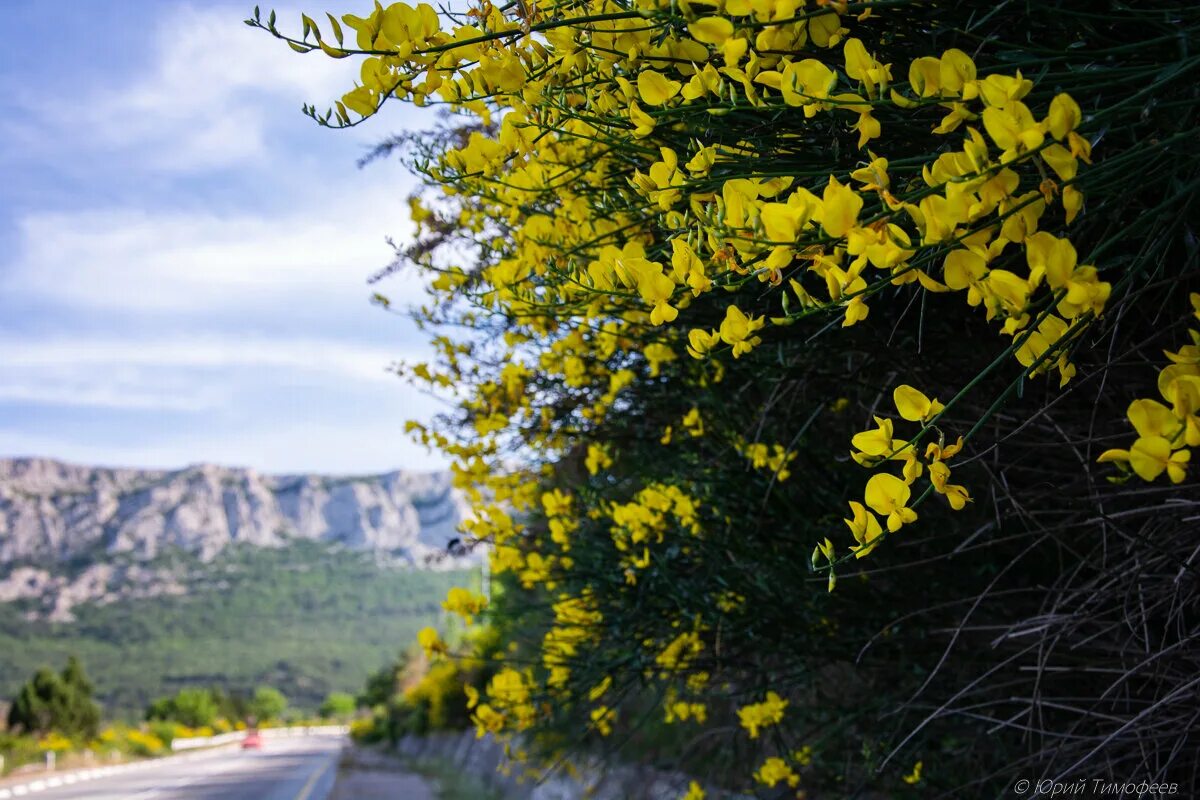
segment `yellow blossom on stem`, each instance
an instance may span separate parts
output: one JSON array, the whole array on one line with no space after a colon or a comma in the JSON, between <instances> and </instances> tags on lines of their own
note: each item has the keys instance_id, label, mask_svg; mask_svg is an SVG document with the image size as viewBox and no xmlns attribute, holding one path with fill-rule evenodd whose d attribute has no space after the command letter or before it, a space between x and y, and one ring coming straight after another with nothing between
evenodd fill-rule
<instances>
[{"instance_id":1,"label":"yellow blossom on stem","mask_svg":"<svg viewBox=\"0 0 1200 800\"><path fill-rule=\"evenodd\" d=\"M754 336L754 332L763 328L765 323L762 317L754 317L748 316L735 305L731 304L726 308L726 315L719 329L720 339L733 347L733 356L736 358L751 351L753 347L761 342L760 337Z\"/></svg>"},{"instance_id":2,"label":"yellow blossom on stem","mask_svg":"<svg viewBox=\"0 0 1200 800\"><path fill-rule=\"evenodd\" d=\"M897 387L893 393L894 403L901 417L908 421L921 422L927 422L942 411L944 406L936 400L931 400L923 393L909 385L904 384Z\"/></svg>"},{"instance_id":3,"label":"yellow blossom on stem","mask_svg":"<svg viewBox=\"0 0 1200 800\"><path fill-rule=\"evenodd\" d=\"M771 757L766 759L753 776L756 781L769 787L773 787L782 782L793 788L799 785L799 775L782 759L778 757Z\"/></svg>"},{"instance_id":4,"label":"yellow blossom on stem","mask_svg":"<svg viewBox=\"0 0 1200 800\"><path fill-rule=\"evenodd\" d=\"M877 518L860 503L856 501L849 501L852 517L844 520L850 529L859 545L852 545L850 549L854 552L857 558L865 557L876 547L882 534L882 528Z\"/></svg>"},{"instance_id":5,"label":"yellow blossom on stem","mask_svg":"<svg viewBox=\"0 0 1200 800\"><path fill-rule=\"evenodd\" d=\"M875 417L876 428L858 433L851 440L853 446L866 456L879 457L889 455L893 452L894 447L893 430L893 421L887 418Z\"/></svg>"},{"instance_id":6,"label":"yellow blossom on stem","mask_svg":"<svg viewBox=\"0 0 1200 800\"><path fill-rule=\"evenodd\" d=\"M761 728L777 724L782 721L788 702L773 691L768 691L764 701L739 708L737 712L741 726L747 730L751 739L757 739Z\"/></svg>"},{"instance_id":7,"label":"yellow blossom on stem","mask_svg":"<svg viewBox=\"0 0 1200 800\"><path fill-rule=\"evenodd\" d=\"M468 625L472 624L474 616L479 614L487 606L487 599L482 595L460 587L453 587L448 592L446 600L442 604L444 610L461 615Z\"/></svg>"},{"instance_id":8,"label":"yellow blossom on stem","mask_svg":"<svg viewBox=\"0 0 1200 800\"><path fill-rule=\"evenodd\" d=\"M887 516L887 529L891 532L897 531L902 525L914 522L917 518L917 513L906 505L911 496L910 486L901 479L886 473L877 473L868 480L864 498L867 505L880 515Z\"/></svg>"},{"instance_id":9,"label":"yellow blossom on stem","mask_svg":"<svg viewBox=\"0 0 1200 800\"><path fill-rule=\"evenodd\" d=\"M427 656L431 656L437 653L442 653L446 652L446 646L436 629L427 626L419 631L417 635L417 641L419 645L425 652Z\"/></svg>"}]
</instances>

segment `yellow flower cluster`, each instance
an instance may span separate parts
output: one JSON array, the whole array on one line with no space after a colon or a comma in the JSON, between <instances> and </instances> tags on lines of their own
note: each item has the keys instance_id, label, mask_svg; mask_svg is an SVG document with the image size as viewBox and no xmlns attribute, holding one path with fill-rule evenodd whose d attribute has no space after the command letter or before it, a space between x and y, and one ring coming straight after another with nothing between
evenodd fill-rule
<instances>
[{"instance_id":1,"label":"yellow flower cluster","mask_svg":"<svg viewBox=\"0 0 1200 800\"><path fill-rule=\"evenodd\" d=\"M761 729L777 724L783 720L784 712L789 703L773 691L768 691L765 698L762 702L747 705L739 708L737 713L741 726L747 730L751 739L757 738Z\"/></svg>"},{"instance_id":2,"label":"yellow flower cluster","mask_svg":"<svg viewBox=\"0 0 1200 800\"><path fill-rule=\"evenodd\" d=\"M529 673L506 667L493 676L487 687L488 702L483 703L474 698L472 721L476 724L477 734L480 738L487 733L499 734L506 731L522 731L532 727L538 713L532 701L533 680Z\"/></svg>"},{"instance_id":3,"label":"yellow flower cluster","mask_svg":"<svg viewBox=\"0 0 1200 800\"><path fill-rule=\"evenodd\" d=\"M776 444L769 446L764 443L756 442L754 443L734 443L739 452L750 461L754 469L765 470L774 476L776 480L783 481L790 477L790 472L786 466L797 457L796 453L790 451L782 445Z\"/></svg>"},{"instance_id":4,"label":"yellow flower cluster","mask_svg":"<svg viewBox=\"0 0 1200 800\"><path fill-rule=\"evenodd\" d=\"M553 605L554 623L544 635L542 646L542 662L547 671L546 685L553 689L560 689L567 684L571 676L571 668L575 661L581 658L584 648L598 639L597 629L603 619L590 594L586 593L579 598L561 594Z\"/></svg>"},{"instance_id":5,"label":"yellow flower cluster","mask_svg":"<svg viewBox=\"0 0 1200 800\"><path fill-rule=\"evenodd\" d=\"M620 562L627 582L633 584L637 583L637 572L650 566L652 554L651 545L662 544L669 528L673 525L697 537L701 532L697 507L694 501L676 486L652 485L638 492L630 503L613 504L608 512L612 520L611 534L614 545L622 555Z\"/></svg>"},{"instance_id":6,"label":"yellow flower cluster","mask_svg":"<svg viewBox=\"0 0 1200 800\"><path fill-rule=\"evenodd\" d=\"M1061 387L1076 376L1069 349L1105 310L1113 289L1102 268L1066 234L1085 208L1078 181L1093 156L1076 98L1038 86L1018 70L988 72L957 47L888 63L889 39L863 20L888 9L818 0L717 0L704 4L645 0L550 0L498 6L483 1L454 16L441 16L429 5L378 5L366 16L331 17L332 41L309 19L294 49L362 57L358 83L319 122L356 126L391 100L446 105L469 124L413 159L440 196L411 204L419 231L456 230L478 261L470 267L417 259L431 273L422 324L450 323L479 333L468 344L435 337L438 366L411 365L408 378L453 397L465 425L452 434L412 423L411 434L451 458L455 486L471 500L474 514L462 527L469 540L488 544L491 570L543 595L553 615L536 656L502 669L472 704L477 730L502 735L531 729L543 713L542 700L580 704L601 736L618 724L611 686L583 668L597 642L618 638L647 680L665 682L667 721L706 723L707 657L716 651L712 628L682 608L666 633L620 629L592 592L645 591L653 576L728 524L689 483L667 473L633 481L617 471L632 439L661 444L664 462L686 446L719 442L749 463L746 480L786 481L802 445L766 437L685 391L723 386L725 375L785 353L778 345L808 322L853 336L896 295L982 315L1000 331L998 363L1028 378L1055 370ZM811 559L835 584L835 565L873 553L887 536L916 521L921 500L936 493L956 512L972 501L966 487L952 482L952 464L971 437L950 437L940 423L957 398L943 404L906 383L893 390L894 408L852 438L852 458L871 472L845 519L855 541L841 556L826 538ZM1129 448L1103 455L1144 478L1182 479L1189 451L1200 442L1198 341L1171 355L1159 387L1164 401L1137 400L1128 414L1140 438ZM651 391L671 398L670 414L601 441L591 435ZM750 737L782 720L787 701L773 692L737 712ZM796 787L803 760L773 757L760 764L755 780ZM470 621L484 609L482 597L455 589L444 606ZM704 591L713 608L730 614L748 603L744 594ZM789 127L763 145L751 125L722 125L742 117L766 128L783 118ZM588 577L576 565L605 552L613 573ZM929 130L940 146L913 152L902 133ZM811 164L807 154L828 143L847 163ZM446 652L435 630L418 635L427 653ZM572 478L555 484L553 464L571 464ZM902 422L917 431L895 437Z\"/></svg>"},{"instance_id":7,"label":"yellow flower cluster","mask_svg":"<svg viewBox=\"0 0 1200 800\"><path fill-rule=\"evenodd\" d=\"M708 709L704 703L679 699L678 692L674 687L669 687L664 701L665 721L669 724L680 722L692 721L698 724L704 724L707 720Z\"/></svg>"},{"instance_id":8,"label":"yellow flower cluster","mask_svg":"<svg viewBox=\"0 0 1200 800\"><path fill-rule=\"evenodd\" d=\"M910 385L900 385L893 391L893 401L898 415L904 420L920 424L921 428L912 440L894 439L894 421L890 418L875 416L876 427L856 434L852 439L852 458L863 467L873 468L890 461L900 462L900 475L878 471L867 480L863 502L849 501L851 516L844 520L857 542L849 548L854 558L862 558L870 554L885 538L884 528L889 533L895 533L904 525L917 521L912 486L924 476L930 490L944 496L953 510L962 510L971 499L966 487L949 483L951 470L947 462L959 453L963 446L962 438L949 445L935 423L946 407ZM824 559L830 572L830 591L837 582L832 570L838 561L831 543L826 539L813 550L812 561L814 568ZM929 432L938 433L938 441L928 443L922 456L918 441Z\"/></svg>"},{"instance_id":9,"label":"yellow flower cluster","mask_svg":"<svg viewBox=\"0 0 1200 800\"><path fill-rule=\"evenodd\" d=\"M1126 416L1139 436L1128 449L1109 449L1097 459L1103 463L1115 463L1124 472L1131 472L1146 481L1152 481L1165 473L1172 483L1181 483L1186 476L1192 453L1189 448L1200 447L1200 330L1194 329L1189 331L1191 343L1174 352L1165 352L1171 364L1160 371L1157 382L1161 397L1168 405L1150 397L1132 400ZM1200 321L1200 293L1192 293L1190 297L1194 317Z\"/></svg>"},{"instance_id":10,"label":"yellow flower cluster","mask_svg":"<svg viewBox=\"0 0 1200 800\"><path fill-rule=\"evenodd\" d=\"M449 612L459 614L469 626L473 622L473 618L482 612L487 604L487 599L482 595L465 588L453 587L448 592L447 597L443 604L443 608Z\"/></svg>"},{"instance_id":11,"label":"yellow flower cluster","mask_svg":"<svg viewBox=\"0 0 1200 800\"><path fill-rule=\"evenodd\" d=\"M784 783L788 786L794 788L799 785L800 777L785 760L777 756L773 756L766 759L754 774L755 781L772 788L780 783Z\"/></svg>"}]
</instances>

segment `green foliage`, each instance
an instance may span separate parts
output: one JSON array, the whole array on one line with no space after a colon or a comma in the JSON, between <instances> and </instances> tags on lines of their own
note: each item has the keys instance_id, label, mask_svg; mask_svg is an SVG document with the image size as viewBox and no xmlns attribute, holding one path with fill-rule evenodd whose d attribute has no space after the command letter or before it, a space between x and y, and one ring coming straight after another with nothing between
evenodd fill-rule
<instances>
[{"instance_id":1,"label":"green foliage","mask_svg":"<svg viewBox=\"0 0 1200 800\"><path fill-rule=\"evenodd\" d=\"M406 735L424 735L432 732L461 730L472 727L470 693L481 691L496 671L502 642L496 626L483 626L452 637L451 648L461 656L455 659L436 658L432 662L422 653L409 654L371 675L359 699L359 705L372 709L373 715L370 725L362 725L352 732L356 739L367 742L385 739L393 742Z\"/></svg>"},{"instance_id":2,"label":"green foliage","mask_svg":"<svg viewBox=\"0 0 1200 800\"><path fill-rule=\"evenodd\" d=\"M60 675L48 667L39 668L33 676L17 693L8 714L8 726L14 730L39 735L54 732L69 736L92 737L99 726L100 709L92 699L92 687L77 657L71 656Z\"/></svg>"},{"instance_id":3,"label":"green foliage","mask_svg":"<svg viewBox=\"0 0 1200 800\"><path fill-rule=\"evenodd\" d=\"M333 550L313 543L298 543L283 549L232 548L208 565L174 554L172 567L187 572L188 594L75 607L76 622L27 621L21 603L0 604L0 697L14 696L20 685L41 663L59 661L77 652L96 678L96 696L110 718L141 719L152 699L174 695L181 687L221 686L220 716L238 720L248 713L243 703L257 685L277 686L298 708L315 709L331 691L357 691L375 666L395 657L397 647L442 616L440 601L449 587L467 580L464 571L438 572L380 568L370 554Z\"/></svg>"},{"instance_id":4,"label":"green foliage","mask_svg":"<svg viewBox=\"0 0 1200 800\"><path fill-rule=\"evenodd\" d=\"M0 733L0 755L3 759L3 769L0 769L0 776L22 765L35 762L41 760L42 754L34 737L25 735L18 735L11 733Z\"/></svg>"},{"instance_id":5,"label":"green foliage","mask_svg":"<svg viewBox=\"0 0 1200 800\"><path fill-rule=\"evenodd\" d=\"M161 741L164 746L169 747L176 736L177 731L177 727L176 723L167 721L153 721L148 724L149 735L154 739L148 739L152 744L154 740Z\"/></svg>"},{"instance_id":6,"label":"green foliage","mask_svg":"<svg viewBox=\"0 0 1200 800\"><path fill-rule=\"evenodd\" d=\"M261 686L256 689L248 707L252 718L259 722L275 721L281 717L288 706L288 701L285 695L278 690L271 687Z\"/></svg>"},{"instance_id":7,"label":"green foliage","mask_svg":"<svg viewBox=\"0 0 1200 800\"><path fill-rule=\"evenodd\" d=\"M344 692L331 692L322 703L318 710L321 717L331 719L343 719L351 716L356 712L357 704L354 696Z\"/></svg>"},{"instance_id":8,"label":"green foliage","mask_svg":"<svg viewBox=\"0 0 1200 800\"><path fill-rule=\"evenodd\" d=\"M211 691L203 688L183 688L172 697L160 698L150 705L146 713L146 720L174 721L190 727L211 726L219 714L219 706Z\"/></svg>"},{"instance_id":9,"label":"green foliage","mask_svg":"<svg viewBox=\"0 0 1200 800\"><path fill-rule=\"evenodd\" d=\"M373 708L387 704L395 694L400 691L403 677L408 667L408 655L401 655L401 657L370 674L361 693L356 698L358 705L368 708Z\"/></svg>"}]
</instances>

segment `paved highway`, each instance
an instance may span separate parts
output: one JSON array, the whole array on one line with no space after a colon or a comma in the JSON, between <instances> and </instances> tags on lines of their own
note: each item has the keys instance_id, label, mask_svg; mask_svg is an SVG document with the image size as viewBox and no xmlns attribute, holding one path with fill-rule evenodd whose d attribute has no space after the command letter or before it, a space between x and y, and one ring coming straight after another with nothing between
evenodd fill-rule
<instances>
[{"instance_id":1,"label":"paved highway","mask_svg":"<svg viewBox=\"0 0 1200 800\"><path fill-rule=\"evenodd\" d=\"M325 735L300 738L265 740L263 749L245 751L230 748L194 754L187 758L174 758L109 776L20 795L31 800L326 800L336 779L338 757L345 740L343 736Z\"/></svg>"}]
</instances>

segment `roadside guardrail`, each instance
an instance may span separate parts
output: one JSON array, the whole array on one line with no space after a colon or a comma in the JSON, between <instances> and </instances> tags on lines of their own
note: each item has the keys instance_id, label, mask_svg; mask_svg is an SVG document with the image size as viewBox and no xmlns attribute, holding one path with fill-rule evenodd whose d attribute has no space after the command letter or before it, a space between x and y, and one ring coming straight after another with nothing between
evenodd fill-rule
<instances>
[{"instance_id":1,"label":"roadside guardrail","mask_svg":"<svg viewBox=\"0 0 1200 800\"><path fill-rule=\"evenodd\" d=\"M192 737L174 740L171 748L178 754L106 766L53 773L44 773L23 783L0 785L0 800L23 797L50 789L75 784L177 760L184 760L203 757L203 753L177 753L190 750L209 750L234 745L246 737L246 731L235 731L208 737ZM322 726L302 726L258 729L261 737L268 739L282 739L324 735L346 735L349 730L348 726L326 725Z\"/></svg>"}]
</instances>

